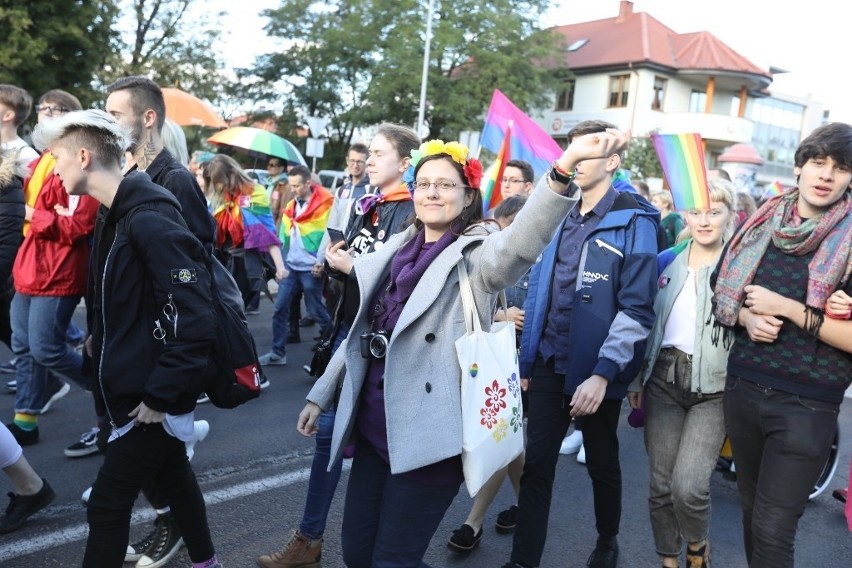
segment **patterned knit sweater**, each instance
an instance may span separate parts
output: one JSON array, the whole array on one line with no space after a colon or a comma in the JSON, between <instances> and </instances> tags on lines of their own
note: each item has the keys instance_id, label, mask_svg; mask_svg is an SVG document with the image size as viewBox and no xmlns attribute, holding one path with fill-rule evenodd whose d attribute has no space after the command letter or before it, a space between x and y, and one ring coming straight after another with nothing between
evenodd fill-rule
<instances>
[{"instance_id":1,"label":"patterned knit sweater","mask_svg":"<svg viewBox=\"0 0 852 568\"><path fill-rule=\"evenodd\" d=\"M823 401L841 403L846 390L852 381L852 355L830 346L808 334L796 325L785 320L778 337L774 343L757 343L750 340L744 327L736 326L736 339L729 356L728 373L773 389ZM813 257L813 253L802 256L786 255L770 243L752 283L804 303L808 276L808 265ZM847 286L846 293L852 293L852 286Z\"/></svg>"}]
</instances>

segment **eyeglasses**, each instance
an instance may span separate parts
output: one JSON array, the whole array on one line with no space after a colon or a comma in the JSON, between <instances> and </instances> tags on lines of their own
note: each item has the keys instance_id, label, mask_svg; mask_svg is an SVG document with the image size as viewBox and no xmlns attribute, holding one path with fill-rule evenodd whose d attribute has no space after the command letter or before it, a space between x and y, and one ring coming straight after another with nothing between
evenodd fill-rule
<instances>
[{"instance_id":1,"label":"eyeglasses","mask_svg":"<svg viewBox=\"0 0 852 568\"><path fill-rule=\"evenodd\" d=\"M707 219L712 220L717 220L721 219L724 214L723 210L718 209L706 210L699 210L693 209L686 212L686 213L689 218L693 220L698 220L706 216Z\"/></svg>"},{"instance_id":2,"label":"eyeglasses","mask_svg":"<svg viewBox=\"0 0 852 568\"><path fill-rule=\"evenodd\" d=\"M439 193L447 193L458 187L467 188L467 186L448 180L439 180L432 182L425 180L417 180L414 185L415 191L427 192L433 185Z\"/></svg>"},{"instance_id":3,"label":"eyeglasses","mask_svg":"<svg viewBox=\"0 0 852 568\"><path fill-rule=\"evenodd\" d=\"M347 159L347 164L350 165L363 166L367 163L366 162L365 160L357 160Z\"/></svg>"},{"instance_id":4,"label":"eyeglasses","mask_svg":"<svg viewBox=\"0 0 852 568\"><path fill-rule=\"evenodd\" d=\"M52 115L55 114L63 114L69 112L69 109L59 106L39 105L34 108L40 114Z\"/></svg>"},{"instance_id":5,"label":"eyeglasses","mask_svg":"<svg viewBox=\"0 0 852 568\"><path fill-rule=\"evenodd\" d=\"M525 180L521 179L503 177L502 180L502 184L514 184L525 183Z\"/></svg>"},{"instance_id":6,"label":"eyeglasses","mask_svg":"<svg viewBox=\"0 0 852 568\"><path fill-rule=\"evenodd\" d=\"M283 167L283 164L279 163L268 163L267 166L267 168L278 168Z\"/></svg>"}]
</instances>

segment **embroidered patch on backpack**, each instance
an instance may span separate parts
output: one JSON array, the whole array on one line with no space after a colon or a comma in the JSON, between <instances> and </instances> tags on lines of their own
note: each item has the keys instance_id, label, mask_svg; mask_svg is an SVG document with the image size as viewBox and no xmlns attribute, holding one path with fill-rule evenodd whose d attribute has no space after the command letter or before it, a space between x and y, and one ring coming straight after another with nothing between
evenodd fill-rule
<instances>
[{"instance_id":1,"label":"embroidered patch on backpack","mask_svg":"<svg viewBox=\"0 0 852 568\"><path fill-rule=\"evenodd\" d=\"M188 284L197 283L197 275L195 269L185 268L180 268L178 269L171 269L171 280L172 284Z\"/></svg>"}]
</instances>

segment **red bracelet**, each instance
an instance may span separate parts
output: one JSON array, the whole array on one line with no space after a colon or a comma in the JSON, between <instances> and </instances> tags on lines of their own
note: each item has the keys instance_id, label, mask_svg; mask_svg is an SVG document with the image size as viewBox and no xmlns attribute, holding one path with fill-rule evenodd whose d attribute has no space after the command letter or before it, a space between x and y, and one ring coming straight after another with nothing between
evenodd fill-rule
<instances>
[{"instance_id":1,"label":"red bracelet","mask_svg":"<svg viewBox=\"0 0 852 568\"><path fill-rule=\"evenodd\" d=\"M551 167L558 173L562 175L562 176L569 177L572 175L571 172L568 172L559 167L558 163L554 162Z\"/></svg>"}]
</instances>

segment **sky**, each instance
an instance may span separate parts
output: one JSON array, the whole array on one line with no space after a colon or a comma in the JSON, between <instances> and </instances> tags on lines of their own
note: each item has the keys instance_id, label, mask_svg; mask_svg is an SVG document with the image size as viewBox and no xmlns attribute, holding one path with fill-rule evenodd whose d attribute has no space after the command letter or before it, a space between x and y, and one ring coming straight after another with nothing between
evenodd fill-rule
<instances>
[{"instance_id":1,"label":"sky","mask_svg":"<svg viewBox=\"0 0 852 568\"><path fill-rule=\"evenodd\" d=\"M761 68L778 67L790 73L776 75L770 91L796 96L811 96L831 111L830 120L852 123L852 73L848 72L849 37L852 24L852 6L842 0L809 0L805 2L779 2L775 0L634 0L634 12L646 12L677 33L708 31ZM264 37L265 19L258 16L261 10L278 6L281 0L206 0L204 9L219 8L230 15L226 20L230 29L223 42L226 59L232 66L250 67L256 55L274 50L275 42ZM618 16L619 0L555 0L553 9L541 19L557 26ZM365 22L365 33L369 33L369 22Z\"/></svg>"}]
</instances>

